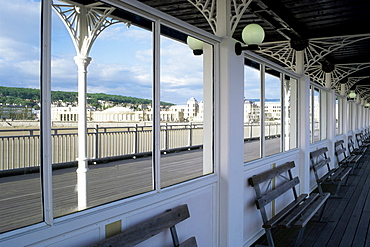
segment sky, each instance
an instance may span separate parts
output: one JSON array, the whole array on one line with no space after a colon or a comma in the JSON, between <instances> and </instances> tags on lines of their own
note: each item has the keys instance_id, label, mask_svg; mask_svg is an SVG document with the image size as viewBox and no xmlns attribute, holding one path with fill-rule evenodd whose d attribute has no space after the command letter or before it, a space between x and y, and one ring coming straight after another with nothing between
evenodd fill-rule
<instances>
[{"instance_id":1,"label":"sky","mask_svg":"<svg viewBox=\"0 0 370 247\"><path fill-rule=\"evenodd\" d=\"M89 55L93 59L88 67L87 84L87 93L103 93L152 99L153 65L152 32L133 26L129 28L122 22L108 27L100 34L93 45ZM40 1L34 0L0 0L0 86L40 88ZM161 36L160 96L162 101L177 104L185 104L190 97L194 97L199 101L203 100L203 56L194 56L188 45ZM77 92L77 67L73 58L77 53L66 27L56 13L52 10L52 60L51 64L52 84L52 90L69 91ZM259 71L252 69L246 69L244 78L245 88L245 98L250 99L259 98ZM271 83L267 75L266 82L266 98L279 98L280 87L273 78ZM13 14L17 12L17 19Z\"/></svg>"},{"instance_id":2,"label":"sky","mask_svg":"<svg viewBox=\"0 0 370 247\"><path fill-rule=\"evenodd\" d=\"M152 33L144 29L132 26L128 28L122 22L108 27L100 34L93 45L89 55L93 59L88 67L87 86L88 93L103 93L152 99L153 66ZM39 76L40 66L40 2L29 0L0 0L0 61L0 86L40 88ZM203 100L203 56L194 56L188 45L161 36L161 87L161 101L177 104L185 104L190 97L194 97L199 101ZM77 67L73 58L77 54L72 41L65 25L53 10L52 23L52 60L51 64L52 84L52 90L71 91L77 91ZM17 18L14 18L14 13L17 13Z\"/></svg>"}]
</instances>

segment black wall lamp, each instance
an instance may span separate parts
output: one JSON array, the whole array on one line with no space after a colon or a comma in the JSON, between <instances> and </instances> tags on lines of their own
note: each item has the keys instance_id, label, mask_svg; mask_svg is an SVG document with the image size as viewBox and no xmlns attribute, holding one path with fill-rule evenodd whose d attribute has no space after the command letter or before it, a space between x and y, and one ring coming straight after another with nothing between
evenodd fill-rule
<instances>
[{"instance_id":1,"label":"black wall lamp","mask_svg":"<svg viewBox=\"0 0 370 247\"><path fill-rule=\"evenodd\" d=\"M263 42L265 35L263 28L259 25L255 23L253 23L248 25L243 29L242 34L242 38L244 42L247 46L242 46L242 44L238 42L235 45L235 51L236 55L241 55L242 51L245 50L260 50L259 45Z\"/></svg>"}]
</instances>

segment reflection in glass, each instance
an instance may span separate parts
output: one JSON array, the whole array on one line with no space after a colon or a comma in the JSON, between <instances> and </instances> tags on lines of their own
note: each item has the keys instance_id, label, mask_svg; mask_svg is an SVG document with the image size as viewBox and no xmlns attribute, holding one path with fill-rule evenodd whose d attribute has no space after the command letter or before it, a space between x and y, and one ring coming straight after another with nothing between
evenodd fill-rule
<instances>
[{"instance_id":1,"label":"reflection in glass","mask_svg":"<svg viewBox=\"0 0 370 247\"><path fill-rule=\"evenodd\" d=\"M0 233L33 224L43 221L41 185L40 178L40 136L39 113L41 104L40 95L40 25L41 9L39 1L1 1L0 16L0 131L0 203L1 207L0 214ZM14 14L16 9L16 18Z\"/></svg>"},{"instance_id":2,"label":"reflection in glass","mask_svg":"<svg viewBox=\"0 0 370 247\"><path fill-rule=\"evenodd\" d=\"M282 111L281 104L282 106L281 87L281 74L277 71L266 66L265 81L265 104L263 108L264 109L265 123L265 156L267 156L278 153L282 151L281 144L282 146L281 135L281 131Z\"/></svg>"},{"instance_id":3,"label":"reflection in glass","mask_svg":"<svg viewBox=\"0 0 370 247\"><path fill-rule=\"evenodd\" d=\"M160 168L161 188L165 187L213 172L213 167L206 167L211 165L204 163L204 151L206 143L205 131L212 126L204 124L207 103L207 99L212 100L205 95L205 84L210 77L206 72L204 66L211 66L204 61L211 55L211 46L205 43L203 45L203 55L194 55L192 51L186 44L187 35L165 26L161 26L161 51L160 100L161 104L160 111L160 138L161 148Z\"/></svg>"},{"instance_id":4,"label":"reflection in glass","mask_svg":"<svg viewBox=\"0 0 370 247\"><path fill-rule=\"evenodd\" d=\"M249 61L251 63L244 66L244 105L243 109L244 113L244 162L246 162L260 158L261 158L260 146L261 146L260 140L261 132L261 116L260 99L261 91L260 64Z\"/></svg>"},{"instance_id":5,"label":"reflection in glass","mask_svg":"<svg viewBox=\"0 0 370 247\"><path fill-rule=\"evenodd\" d=\"M296 148L298 141L297 135L298 127L297 129L298 124L297 105L297 80L286 75L285 74L284 83L284 113L284 137L285 135L284 143L285 151Z\"/></svg>"},{"instance_id":6,"label":"reflection in glass","mask_svg":"<svg viewBox=\"0 0 370 247\"><path fill-rule=\"evenodd\" d=\"M53 124L53 164L55 168L53 172L53 191L54 213L56 217L153 190L152 134L153 124L152 100L153 82L153 54L152 23L138 15L129 26L123 21L114 21L111 16L102 17L111 23L102 31L92 45L90 52L86 53L78 45L74 45L70 36L61 20L54 10L53 15L52 40L52 97L51 116ZM59 10L64 11L70 7L70 14L76 9L71 6L64 5ZM81 107L86 99L86 113L82 113ZM81 157L81 149L85 148L86 141L86 157ZM81 167L80 160L86 160L87 168ZM78 96L83 93L87 90L87 96L81 100ZM86 117L86 126L81 128L81 121ZM95 5L98 9L109 7L104 5ZM87 15L94 12L94 8L87 10ZM86 83L84 90L82 77L85 77ZM73 14L80 14L85 12L81 11ZM81 142L83 135L86 140Z\"/></svg>"},{"instance_id":7,"label":"reflection in glass","mask_svg":"<svg viewBox=\"0 0 370 247\"><path fill-rule=\"evenodd\" d=\"M321 111L320 91L318 88L314 88L313 93L312 99L313 101L313 127L312 125L313 131L313 142L316 142L321 140L320 131L321 124L320 121Z\"/></svg>"}]
</instances>

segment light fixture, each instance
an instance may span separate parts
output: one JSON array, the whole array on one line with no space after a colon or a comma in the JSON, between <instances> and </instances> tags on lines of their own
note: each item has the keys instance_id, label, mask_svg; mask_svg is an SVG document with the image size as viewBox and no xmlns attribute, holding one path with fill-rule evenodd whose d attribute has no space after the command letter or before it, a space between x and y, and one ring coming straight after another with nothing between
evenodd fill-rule
<instances>
[{"instance_id":1,"label":"light fixture","mask_svg":"<svg viewBox=\"0 0 370 247\"><path fill-rule=\"evenodd\" d=\"M187 45L193 50L193 54L196 55L202 55L203 53L203 41L201 41L197 39L190 36L188 36L187 39Z\"/></svg>"},{"instance_id":2,"label":"light fixture","mask_svg":"<svg viewBox=\"0 0 370 247\"><path fill-rule=\"evenodd\" d=\"M242 52L242 50L260 50L259 45L263 42L265 35L263 28L259 25L255 23L253 23L248 25L243 29L242 34L242 38L244 42L247 46L242 47L241 43L237 42L235 45L235 51L236 55L240 55Z\"/></svg>"},{"instance_id":3,"label":"light fixture","mask_svg":"<svg viewBox=\"0 0 370 247\"><path fill-rule=\"evenodd\" d=\"M354 100L356 97L357 96L354 90L351 90L349 94L348 95L349 100Z\"/></svg>"},{"instance_id":4,"label":"light fixture","mask_svg":"<svg viewBox=\"0 0 370 247\"><path fill-rule=\"evenodd\" d=\"M369 108L370 107L370 103L366 103L365 106L365 108Z\"/></svg>"}]
</instances>

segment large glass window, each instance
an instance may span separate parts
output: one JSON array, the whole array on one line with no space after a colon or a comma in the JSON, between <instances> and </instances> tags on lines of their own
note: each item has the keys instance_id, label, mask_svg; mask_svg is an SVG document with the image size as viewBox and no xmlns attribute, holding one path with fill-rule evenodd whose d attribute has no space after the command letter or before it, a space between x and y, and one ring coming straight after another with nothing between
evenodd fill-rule
<instances>
[{"instance_id":1,"label":"large glass window","mask_svg":"<svg viewBox=\"0 0 370 247\"><path fill-rule=\"evenodd\" d=\"M311 139L311 143L316 142L321 140L320 133L320 120L321 116L320 97L320 89L317 88L313 86L310 86L310 127Z\"/></svg>"},{"instance_id":2,"label":"large glass window","mask_svg":"<svg viewBox=\"0 0 370 247\"><path fill-rule=\"evenodd\" d=\"M264 103L264 114L265 118L264 125L264 134L265 142L264 155L267 156L281 152L282 152L282 141L281 136L283 124L282 126L282 94L282 74L276 70L266 66L265 73L265 83L264 92L265 96Z\"/></svg>"},{"instance_id":3,"label":"large glass window","mask_svg":"<svg viewBox=\"0 0 370 247\"><path fill-rule=\"evenodd\" d=\"M283 121L284 126L283 131L285 137L283 142L285 151L292 149L297 148L298 139L297 131L298 133L298 123L297 104L298 100L297 93L298 80L294 78L287 75L285 75L284 79L283 92L284 104L282 108L284 109L283 115L284 123Z\"/></svg>"},{"instance_id":4,"label":"large glass window","mask_svg":"<svg viewBox=\"0 0 370 247\"><path fill-rule=\"evenodd\" d=\"M161 147L160 171L161 183L160 187L165 187L213 172L213 167L205 168L210 164L205 164L203 159L204 153L203 147L204 141L204 114L211 111L207 102L212 99L206 95L204 84L212 77L212 70L208 70L208 75L204 67L207 57L212 56L212 47L206 43L203 44L204 55L194 55L187 45L188 35L166 26L161 26L161 53L160 96L161 105L160 110L160 119L161 127L160 131ZM193 36L188 39L195 39Z\"/></svg>"},{"instance_id":5,"label":"large glass window","mask_svg":"<svg viewBox=\"0 0 370 247\"><path fill-rule=\"evenodd\" d=\"M21 0L9 1L1 0L0 17L0 135L0 203L1 207L0 214L0 233L43 221L42 206L42 197L40 183L40 136L39 113L41 101L40 96L40 28L41 6L39 1L29 1Z\"/></svg>"},{"instance_id":6,"label":"large glass window","mask_svg":"<svg viewBox=\"0 0 370 247\"><path fill-rule=\"evenodd\" d=\"M273 68L246 59L244 69L245 81L244 94L245 98L244 103L244 161L246 162L275 154L292 149L297 147L297 79L283 73Z\"/></svg>"},{"instance_id":7,"label":"large glass window","mask_svg":"<svg viewBox=\"0 0 370 247\"><path fill-rule=\"evenodd\" d=\"M203 55L195 56L186 43L189 34L169 26L160 27L154 20L97 1L89 5L74 5L60 1L53 2L52 19L51 33L40 31L40 2L22 0L18 2L3 2L0 12L0 75L1 81L0 102L2 123L0 129L0 188L2 193L0 200L2 207L0 233L44 221L50 223L54 218L121 199L163 188L205 175L213 172L213 47L208 38L193 37L199 39L207 39L203 46ZM51 104L41 106L46 115L40 115L40 47L44 47L39 40L42 32L43 37L51 38L51 55L44 60L42 71L51 72L50 92ZM44 180L40 181L40 133L43 137L51 131L50 151L52 174L43 173ZM39 126L40 118L51 120L51 126ZM47 191L42 199L40 184ZM44 89L49 87L49 81L43 81ZM16 12L19 17L15 20L10 14ZM43 216L43 206L49 214Z\"/></svg>"},{"instance_id":8,"label":"large glass window","mask_svg":"<svg viewBox=\"0 0 370 247\"><path fill-rule=\"evenodd\" d=\"M335 123L336 135L344 134L343 133L343 98L338 96L336 97L335 112L335 117L336 115Z\"/></svg>"},{"instance_id":9,"label":"large glass window","mask_svg":"<svg viewBox=\"0 0 370 247\"><path fill-rule=\"evenodd\" d=\"M244 109L244 160L245 162L261 158L260 142L261 138L261 99L261 81L260 64L247 60L245 61L249 63L244 66Z\"/></svg>"}]
</instances>

